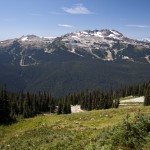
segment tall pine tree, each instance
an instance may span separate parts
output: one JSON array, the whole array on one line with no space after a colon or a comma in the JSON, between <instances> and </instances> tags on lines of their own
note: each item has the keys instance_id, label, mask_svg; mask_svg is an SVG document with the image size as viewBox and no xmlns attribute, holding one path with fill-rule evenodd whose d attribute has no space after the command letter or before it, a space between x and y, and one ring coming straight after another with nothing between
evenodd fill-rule
<instances>
[{"instance_id":1,"label":"tall pine tree","mask_svg":"<svg viewBox=\"0 0 150 150\"><path fill-rule=\"evenodd\" d=\"M1 89L0 96L0 124L9 124L7 123L11 122L10 111L9 107L9 103L8 98L7 91L6 87L5 87Z\"/></svg>"},{"instance_id":2,"label":"tall pine tree","mask_svg":"<svg viewBox=\"0 0 150 150\"><path fill-rule=\"evenodd\" d=\"M149 106L150 104L150 85L148 85L145 90L144 99L144 106Z\"/></svg>"}]
</instances>

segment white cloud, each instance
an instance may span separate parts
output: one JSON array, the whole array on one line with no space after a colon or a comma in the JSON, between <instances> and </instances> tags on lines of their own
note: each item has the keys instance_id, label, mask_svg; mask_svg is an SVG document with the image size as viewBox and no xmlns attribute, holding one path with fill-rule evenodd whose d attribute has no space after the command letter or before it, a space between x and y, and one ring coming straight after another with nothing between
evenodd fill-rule
<instances>
[{"instance_id":1,"label":"white cloud","mask_svg":"<svg viewBox=\"0 0 150 150\"><path fill-rule=\"evenodd\" d=\"M74 26L66 24L58 24L58 26L68 28L73 28Z\"/></svg>"},{"instance_id":2,"label":"white cloud","mask_svg":"<svg viewBox=\"0 0 150 150\"><path fill-rule=\"evenodd\" d=\"M127 27L140 28L149 28L150 26L144 25L134 25L130 24L132 25L126 25Z\"/></svg>"},{"instance_id":3,"label":"white cloud","mask_svg":"<svg viewBox=\"0 0 150 150\"><path fill-rule=\"evenodd\" d=\"M77 4L72 7L68 8L67 7L61 8L66 12L72 14L94 14L89 10L87 10L89 9L84 6L82 5L84 4Z\"/></svg>"}]
</instances>

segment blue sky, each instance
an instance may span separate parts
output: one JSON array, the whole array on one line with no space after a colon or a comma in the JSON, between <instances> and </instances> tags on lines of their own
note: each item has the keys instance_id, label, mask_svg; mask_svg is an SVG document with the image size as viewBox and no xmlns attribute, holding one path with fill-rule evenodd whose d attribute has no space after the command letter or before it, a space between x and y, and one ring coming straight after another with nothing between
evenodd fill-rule
<instances>
[{"instance_id":1,"label":"blue sky","mask_svg":"<svg viewBox=\"0 0 150 150\"><path fill-rule=\"evenodd\" d=\"M124 34L125 36L136 39L146 38L150 38L150 0L0 0L0 40L2 40L21 37L23 35L34 34L40 36L58 36L62 35L66 33L81 30L92 29L114 29Z\"/></svg>"}]
</instances>

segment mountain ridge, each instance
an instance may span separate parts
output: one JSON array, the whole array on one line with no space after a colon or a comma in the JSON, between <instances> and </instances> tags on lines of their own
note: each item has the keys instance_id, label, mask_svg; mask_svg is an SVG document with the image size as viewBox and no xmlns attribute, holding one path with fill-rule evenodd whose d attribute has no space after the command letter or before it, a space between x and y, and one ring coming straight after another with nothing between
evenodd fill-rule
<instances>
[{"instance_id":1,"label":"mountain ridge","mask_svg":"<svg viewBox=\"0 0 150 150\"><path fill-rule=\"evenodd\" d=\"M35 57L36 53L42 53L39 55L46 55L51 58L52 56L59 55L62 57L62 55L69 55L70 56L77 55L73 57L83 57L87 59L91 58L94 59L98 59L106 61L119 61L117 60L130 61L144 63L150 63L150 43L131 39L126 37L121 33L115 30L102 29L104 30L91 30L79 31L68 33L59 37L54 38L52 37L40 37L32 35L23 36L17 39L13 39L0 42L0 56L2 52L7 53L13 57L12 64L14 60L19 59L18 65L23 66L36 65L40 63L45 62L44 57L43 59ZM18 51L11 52L16 49ZM70 52L72 54L66 54Z\"/></svg>"},{"instance_id":2,"label":"mountain ridge","mask_svg":"<svg viewBox=\"0 0 150 150\"><path fill-rule=\"evenodd\" d=\"M66 34L60 37L52 38L47 38L31 35L23 36L17 39L13 39L0 42L0 65L1 69L0 74L0 85L6 84L9 89L15 91L20 91L20 90L37 92L38 91L47 91L53 95L60 96L77 91L89 89L101 89L105 90L111 87L116 88L122 86L126 86L130 84L137 84L146 81L150 79L150 43L131 39L124 36L120 32L113 30L88 30L84 31L79 31Z\"/></svg>"}]
</instances>

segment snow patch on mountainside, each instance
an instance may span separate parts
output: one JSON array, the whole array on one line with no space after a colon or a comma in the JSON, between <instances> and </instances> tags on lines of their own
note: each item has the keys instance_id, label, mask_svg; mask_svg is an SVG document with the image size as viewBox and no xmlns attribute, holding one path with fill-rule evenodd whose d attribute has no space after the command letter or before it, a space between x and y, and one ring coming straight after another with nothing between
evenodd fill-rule
<instances>
[{"instance_id":1,"label":"snow patch on mountainside","mask_svg":"<svg viewBox=\"0 0 150 150\"><path fill-rule=\"evenodd\" d=\"M28 39L28 37L24 37L20 39L22 40L20 41L27 41Z\"/></svg>"},{"instance_id":2,"label":"snow patch on mountainside","mask_svg":"<svg viewBox=\"0 0 150 150\"><path fill-rule=\"evenodd\" d=\"M70 52L82 57L85 57L83 55L76 53L75 49L73 47L72 50L67 50Z\"/></svg>"},{"instance_id":3,"label":"snow patch on mountainside","mask_svg":"<svg viewBox=\"0 0 150 150\"><path fill-rule=\"evenodd\" d=\"M108 49L107 54L107 60L110 60L108 61L113 60L112 54Z\"/></svg>"},{"instance_id":4,"label":"snow patch on mountainside","mask_svg":"<svg viewBox=\"0 0 150 150\"><path fill-rule=\"evenodd\" d=\"M150 63L150 55L148 55L145 57L148 63Z\"/></svg>"},{"instance_id":5,"label":"snow patch on mountainside","mask_svg":"<svg viewBox=\"0 0 150 150\"><path fill-rule=\"evenodd\" d=\"M146 42L150 42L150 38L146 38L142 39L142 41Z\"/></svg>"},{"instance_id":6,"label":"snow patch on mountainside","mask_svg":"<svg viewBox=\"0 0 150 150\"><path fill-rule=\"evenodd\" d=\"M128 60L131 59L127 56L123 56L122 59Z\"/></svg>"},{"instance_id":7,"label":"snow patch on mountainside","mask_svg":"<svg viewBox=\"0 0 150 150\"><path fill-rule=\"evenodd\" d=\"M42 37L40 38L49 39L55 39L57 37Z\"/></svg>"},{"instance_id":8,"label":"snow patch on mountainside","mask_svg":"<svg viewBox=\"0 0 150 150\"><path fill-rule=\"evenodd\" d=\"M103 38L102 33L100 32L96 32L95 31L94 36L97 36Z\"/></svg>"}]
</instances>

